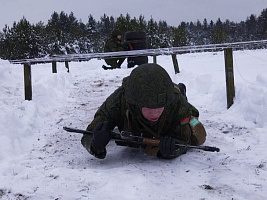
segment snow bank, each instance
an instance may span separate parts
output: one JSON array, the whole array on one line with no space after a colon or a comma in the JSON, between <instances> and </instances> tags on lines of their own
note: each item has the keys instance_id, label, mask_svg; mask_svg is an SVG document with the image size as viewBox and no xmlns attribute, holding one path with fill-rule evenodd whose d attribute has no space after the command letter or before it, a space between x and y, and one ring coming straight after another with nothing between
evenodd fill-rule
<instances>
[{"instance_id":1,"label":"snow bank","mask_svg":"<svg viewBox=\"0 0 267 200\"><path fill-rule=\"evenodd\" d=\"M32 144L36 142L38 138L38 133L46 123L46 119L53 116L54 109L60 107L60 106L66 97L65 90L66 92L66 76L63 74L51 74L46 65L43 69L36 66L32 67L33 101L25 101L24 97L23 66L17 65L11 65L1 60L0 76L1 80L0 90L1 94L0 115L0 128L1 132L0 139L1 143L0 148L0 160L6 160L15 159L16 156L20 156L29 152L32 148Z\"/></svg>"},{"instance_id":2,"label":"snow bank","mask_svg":"<svg viewBox=\"0 0 267 200\"><path fill-rule=\"evenodd\" d=\"M267 126L267 74L263 74L261 75L257 75L256 80L255 82L241 85L237 85L239 86L237 89L234 105L229 111L233 116L238 117L238 115L243 118L245 122L250 123L254 123L256 127L261 128L266 128Z\"/></svg>"}]
</instances>

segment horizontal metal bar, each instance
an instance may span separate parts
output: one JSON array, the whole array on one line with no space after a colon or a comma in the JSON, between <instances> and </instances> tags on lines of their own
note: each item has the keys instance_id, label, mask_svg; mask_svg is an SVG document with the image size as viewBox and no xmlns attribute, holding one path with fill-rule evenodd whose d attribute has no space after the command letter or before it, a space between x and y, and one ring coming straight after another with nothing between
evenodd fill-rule
<instances>
[{"instance_id":1,"label":"horizontal metal bar","mask_svg":"<svg viewBox=\"0 0 267 200\"><path fill-rule=\"evenodd\" d=\"M215 51L222 50L226 48L231 48L234 50L240 49L244 49L249 46L267 45L267 40L262 40L258 41L238 42L234 43L212 44L207 45L187 46L178 47L164 48L153 49L135 50L128 51L112 52L99 53L77 54L55 55L39 58L26 59L14 60L9 60L10 63L15 64L24 64L28 63L32 64L43 63L50 63L54 61L58 62L73 61L87 61L93 59L101 59L127 57L145 56L164 55L179 54L195 52L208 51Z\"/></svg>"}]
</instances>

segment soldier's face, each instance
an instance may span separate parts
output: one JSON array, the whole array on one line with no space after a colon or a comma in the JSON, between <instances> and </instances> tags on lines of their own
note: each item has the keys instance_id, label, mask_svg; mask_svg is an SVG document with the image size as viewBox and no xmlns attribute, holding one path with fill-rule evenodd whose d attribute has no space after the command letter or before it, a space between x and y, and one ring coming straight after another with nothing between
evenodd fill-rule
<instances>
[{"instance_id":1,"label":"soldier's face","mask_svg":"<svg viewBox=\"0 0 267 200\"><path fill-rule=\"evenodd\" d=\"M141 107L142 114L145 118L151 122L155 122L158 121L158 120L162 114L164 110L164 107L152 109L150 108L143 107L142 109Z\"/></svg>"},{"instance_id":2,"label":"soldier's face","mask_svg":"<svg viewBox=\"0 0 267 200\"><path fill-rule=\"evenodd\" d=\"M117 35L117 37L120 41L121 39L121 35Z\"/></svg>"}]
</instances>

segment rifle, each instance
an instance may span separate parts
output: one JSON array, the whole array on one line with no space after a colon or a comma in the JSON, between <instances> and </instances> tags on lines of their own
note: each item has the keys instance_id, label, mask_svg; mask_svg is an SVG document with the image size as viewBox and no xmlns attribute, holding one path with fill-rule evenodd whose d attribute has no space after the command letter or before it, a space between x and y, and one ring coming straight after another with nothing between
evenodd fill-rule
<instances>
[{"instance_id":1,"label":"rifle","mask_svg":"<svg viewBox=\"0 0 267 200\"><path fill-rule=\"evenodd\" d=\"M142 145L143 144L155 146L159 146L160 140L158 139L147 138L140 136L134 136L131 132L125 131L120 132L122 133L116 133L112 131L111 132L111 139L117 141L121 141L136 144ZM219 152L220 150L220 149L216 147L206 146L196 146L184 144L175 144L176 148L188 148L204 150L204 151ZM64 130L68 132L72 132L77 133L92 135L94 133L91 131L84 130L68 127L63 127Z\"/></svg>"}]
</instances>

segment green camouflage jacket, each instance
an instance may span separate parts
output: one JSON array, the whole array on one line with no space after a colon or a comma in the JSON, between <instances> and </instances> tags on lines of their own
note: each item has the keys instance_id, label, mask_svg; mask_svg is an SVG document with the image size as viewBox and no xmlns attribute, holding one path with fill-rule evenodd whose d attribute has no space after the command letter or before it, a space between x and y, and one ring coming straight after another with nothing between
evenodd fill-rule
<instances>
[{"instance_id":1,"label":"green camouflage jacket","mask_svg":"<svg viewBox=\"0 0 267 200\"><path fill-rule=\"evenodd\" d=\"M122 40L120 40L115 37L111 37L106 43L104 47L104 51L107 52L111 52L124 51L123 44L121 41Z\"/></svg>"},{"instance_id":2,"label":"green camouflage jacket","mask_svg":"<svg viewBox=\"0 0 267 200\"><path fill-rule=\"evenodd\" d=\"M198 111L183 97L176 86L174 89L175 101L169 105L165 107L163 114L157 122L152 124L147 121L142 115L140 109L136 106L127 104L126 100L124 97L124 88L125 87L121 86L111 94L101 106L96 113L92 122L88 125L87 130L93 130L99 122L108 121L111 125L111 129L117 126L120 131L129 131L136 135L151 138L155 138L159 139L164 136L167 135L171 137L176 138L186 144L192 144L191 140L192 130L187 120L192 116L192 109L193 111L193 116L198 117ZM82 144L89 152L97 157L90 149L92 138L93 137L85 134L82 140ZM158 147L145 146L145 151L148 155L152 155L158 152ZM180 149L182 150L177 153L176 157L180 155L185 152L185 149Z\"/></svg>"}]
</instances>

